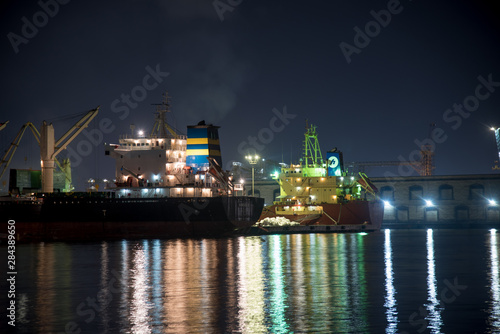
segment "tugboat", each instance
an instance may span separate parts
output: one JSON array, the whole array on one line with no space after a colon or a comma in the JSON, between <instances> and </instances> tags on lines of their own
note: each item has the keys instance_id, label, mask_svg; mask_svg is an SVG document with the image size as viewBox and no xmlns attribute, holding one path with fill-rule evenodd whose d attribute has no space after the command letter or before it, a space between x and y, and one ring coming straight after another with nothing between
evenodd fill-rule
<instances>
[{"instance_id":1,"label":"tugboat","mask_svg":"<svg viewBox=\"0 0 500 334\"><path fill-rule=\"evenodd\" d=\"M0 228L7 232L7 221L15 221L17 240L76 240L134 238L165 238L218 236L231 233L253 225L258 219L262 211L264 199L245 196L235 196L233 183L228 172L222 170L218 127L203 121L187 128L187 136L179 134L166 122L166 115L169 111L169 98L165 93L165 100L157 107L156 120L149 137L142 133L122 136L117 144L105 144L105 155L114 158L116 163L116 185L103 191L86 193L41 193L27 199L0 200L0 212L4 218Z\"/></svg>"},{"instance_id":2,"label":"tugboat","mask_svg":"<svg viewBox=\"0 0 500 334\"><path fill-rule=\"evenodd\" d=\"M346 231L354 232L359 231L374 231L380 229L383 217L384 203L379 200L377 195L378 191L365 174L351 175L344 169L342 152L335 148L327 152L326 160L323 159L318 139L317 129L315 125L306 126L303 156L299 164L282 165L280 172L276 172L273 177L280 185L280 195L277 201L271 206L264 208L258 224L251 229L259 234L278 233L298 233Z\"/></svg>"}]
</instances>

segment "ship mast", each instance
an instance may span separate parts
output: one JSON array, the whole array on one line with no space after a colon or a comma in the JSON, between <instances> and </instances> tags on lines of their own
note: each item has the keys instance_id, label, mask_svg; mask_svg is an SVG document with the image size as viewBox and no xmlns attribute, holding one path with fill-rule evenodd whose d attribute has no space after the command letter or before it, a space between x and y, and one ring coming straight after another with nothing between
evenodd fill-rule
<instances>
[{"instance_id":1,"label":"ship mast","mask_svg":"<svg viewBox=\"0 0 500 334\"><path fill-rule=\"evenodd\" d=\"M167 137L177 138L178 134L170 127L166 121L166 113L170 112L170 98L167 91L163 95L164 99L162 103L158 104L152 104L157 106L156 112L157 112L155 123L151 132L150 137L153 138L169 138Z\"/></svg>"},{"instance_id":2,"label":"ship mast","mask_svg":"<svg viewBox=\"0 0 500 334\"><path fill-rule=\"evenodd\" d=\"M323 166L323 160L321 150L319 145L318 136L316 130L317 127L313 125L308 126L307 120L306 122L306 129L304 143L304 158L303 156L304 167L309 168L309 167L314 168L318 168Z\"/></svg>"}]
</instances>

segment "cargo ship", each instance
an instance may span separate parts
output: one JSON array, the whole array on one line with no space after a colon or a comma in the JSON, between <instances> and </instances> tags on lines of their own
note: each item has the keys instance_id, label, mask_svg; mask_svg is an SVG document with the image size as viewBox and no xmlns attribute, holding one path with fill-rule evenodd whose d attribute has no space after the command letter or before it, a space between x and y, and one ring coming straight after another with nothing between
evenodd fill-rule
<instances>
[{"instance_id":1,"label":"cargo ship","mask_svg":"<svg viewBox=\"0 0 500 334\"><path fill-rule=\"evenodd\" d=\"M264 203L264 199L246 196L236 196L230 174L221 168L222 164L218 131L219 127L202 121L195 125L187 127L187 135L178 134L166 121L166 114L170 111L168 94L163 101L157 108L155 124L149 136L139 132L121 136L118 144L105 144L105 155L115 159L116 179L113 185L104 190L79 193L40 193L27 197L9 197L0 199L0 211L2 216L1 229L6 232L8 221L14 221L16 237L20 241L39 240L90 240L101 239L146 238L208 237L225 235L253 225L259 219Z\"/></svg>"},{"instance_id":2,"label":"cargo ship","mask_svg":"<svg viewBox=\"0 0 500 334\"><path fill-rule=\"evenodd\" d=\"M275 173L273 177L280 185L280 195L272 205L264 208L258 223L251 230L257 234L280 233L340 232L373 231L380 229L383 217L384 207L383 203L378 196L378 190L363 172L353 176L343 167L343 153L335 148L327 152L325 160L323 158L318 139L317 126L306 124L306 129L303 147L303 155L298 164L282 165L280 171Z\"/></svg>"}]
</instances>

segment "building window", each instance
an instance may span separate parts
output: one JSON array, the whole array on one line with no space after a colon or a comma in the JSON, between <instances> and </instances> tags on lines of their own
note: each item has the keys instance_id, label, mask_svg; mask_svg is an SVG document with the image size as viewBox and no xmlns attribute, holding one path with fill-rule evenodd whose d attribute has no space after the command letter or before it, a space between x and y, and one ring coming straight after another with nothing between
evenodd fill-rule
<instances>
[{"instance_id":1,"label":"building window","mask_svg":"<svg viewBox=\"0 0 500 334\"><path fill-rule=\"evenodd\" d=\"M394 201L394 190L392 187L388 186L385 186L381 188L380 192L380 196L382 200Z\"/></svg>"},{"instance_id":2,"label":"building window","mask_svg":"<svg viewBox=\"0 0 500 334\"><path fill-rule=\"evenodd\" d=\"M404 206L403 206L395 208L397 212L396 219L399 221L405 222L409 220L409 211L408 207Z\"/></svg>"},{"instance_id":3,"label":"building window","mask_svg":"<svg viewBox=\"0 0 500 334\"><path fill-rule=\"evenodd\" d=\"M431 207L425 209L425 221L430 222L436 222L439 220L437 208L433 207Z\"/></svg>"},{"instance_id":4,"label":"building window","mask_svg":"<svg viewBox=\"0 0 500 334\"><path fill-rule=\"evenodd\" d=\"M452 200L454 199L453 192L453 187L445 184L446 185L441 185L439 188L439 199L442 200Z\"/></svg>"},{"instance_id":5,"label":"building window","mask_svg":"<svg viewBox=\"0 0 500 334\"><path fill-rule=\"evenodd\" d=\"M469 220L469 208L466 206L460 205L462 206L457 206L455 209L455 219L458 221L465 221Z\"/></svg>"},{"instance_id":6,"label":"building window","mask_svg":"<svg viewBox=\"0 0 500 334\"><path fill-rule=\"evenodd\" d=\"M499 223L500 221L500 211L498 207L488 207L486 213L486 221L490 222L494 222Z\"/></svg>"},{"instance_id":7,"label":"building window","mask_svg":"<svg viewBox=\"0 0 500 334\"><path fill-rule=\"evenodd\" d=\"M409 187L409 199L412 200L421 200L423 197L423 190L422 186L414 185Z\"/></svg>"},{"instance_id":8,"label":"building window","mask_svg":"<svg viewBox=\"0 0 500 334\"><path fill-rule=\"evenodd\" d=\"M474 184L469 187L469 199L472 200L480 200L484 199L484 186L479 184Z\"/></svg>"}]
</instances>

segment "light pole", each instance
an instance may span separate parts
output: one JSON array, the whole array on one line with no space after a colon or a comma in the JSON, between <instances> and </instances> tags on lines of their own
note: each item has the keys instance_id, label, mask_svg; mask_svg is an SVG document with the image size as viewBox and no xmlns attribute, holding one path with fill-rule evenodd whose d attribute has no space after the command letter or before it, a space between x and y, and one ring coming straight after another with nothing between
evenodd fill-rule
<instances>
[{"instance_id":1,"label":"light pole","mask_svg":"<svg viewBox=\"0 0 500 334\"><path fill-rule=\"evenodd\" d=\"M497 160L494 162L496 163L494 167L491 169L496 170L500 169L500 168L498 165L498 164L500 161L500 127L491 127L491 130L494 131L495 135L495 138L497 146L497 155L498 153Z\"/></svg>"},{"instance_id":2,"label":"light pole","mask_svg":"<svg viewBox=\"0 0 500 334\"><path fill-rule=\"evenodd\" d=\"M254 197L254 166L258 161L260 157L257 155L249 155L244 158L247 159L252 167L252 197Z\"/></svg>"}]
</instances>

